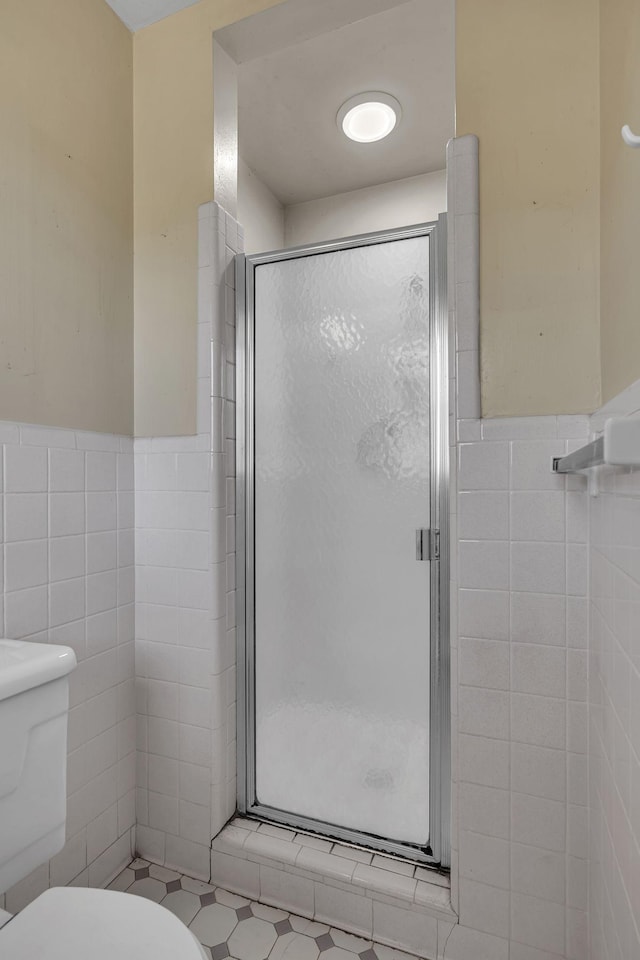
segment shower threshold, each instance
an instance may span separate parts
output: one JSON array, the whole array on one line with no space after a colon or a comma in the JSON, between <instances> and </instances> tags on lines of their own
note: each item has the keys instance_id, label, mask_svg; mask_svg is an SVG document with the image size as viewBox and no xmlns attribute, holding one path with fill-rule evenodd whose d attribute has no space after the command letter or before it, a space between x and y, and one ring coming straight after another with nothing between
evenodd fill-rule
<instances>
[{"instance_id":1,"label":"shower threshold","mask_svg":"<svg viewBox=\"0 0 640 960\"><path fill-rule=\"evenodd\" d=\"M411 861L254 819L237 817L228 824L212 842L212 881L238 893L342 927L356 934L421 955L419 942L428 942L433 923L454 923L458 920L451 904L449 875Z\"/></svg>"},{"instance_id":2,"label":"shower threshold","mask_svg":"<svg viewBox=\"0 0 640 960\"><path fill-rule=\"evenodd\" d=\"M430 845L421 846L407 842L390 839L366 832L289 813L265 805L255 804L251 809L238 811L238 816L249 820L269 824L292 835L305 835L325 843L368 851L373 855L380 854L392 859L408 862L433 869L440 869L440 864L435 862Z\"/></svg>"}]
</instances>

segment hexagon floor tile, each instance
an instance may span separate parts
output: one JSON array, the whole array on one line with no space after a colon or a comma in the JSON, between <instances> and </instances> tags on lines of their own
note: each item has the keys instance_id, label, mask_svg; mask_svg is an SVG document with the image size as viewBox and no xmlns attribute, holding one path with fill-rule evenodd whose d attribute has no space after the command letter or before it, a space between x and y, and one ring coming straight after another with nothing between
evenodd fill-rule
<instances>
[{"instance_id":1,"label":"hexagon floor tile","mask_svg":"<svg viewBox=\"0 0 640 960\"><path fill-rule=\"evenodd\" d=\"M204 946L206 954L214 960L388 960L390 954L402 960L418 960L413 957L357 937L326 925L290 914L285 911L251 901L222 889L163 868L137 858L113 880L108 888L127 892L154 900L169 909L189 927Z\"/></svg>"}]
</instances>

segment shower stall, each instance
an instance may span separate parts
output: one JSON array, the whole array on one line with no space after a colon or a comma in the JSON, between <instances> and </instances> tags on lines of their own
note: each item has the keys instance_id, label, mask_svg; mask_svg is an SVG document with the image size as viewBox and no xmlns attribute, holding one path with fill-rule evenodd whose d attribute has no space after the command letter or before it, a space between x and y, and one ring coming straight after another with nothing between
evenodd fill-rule
<instances>
[{"instance_id":1,"label":"shower stall","mask_svg":"<svg viewBox=\"0 0 640 960\"><path fill-rule=\"evenodd\" d=\"M237 259L237 386L238 808L246 815L428 863L449 865L448 430L446 267L446 216L433 223Z\"/></svg>"}]
</instances>

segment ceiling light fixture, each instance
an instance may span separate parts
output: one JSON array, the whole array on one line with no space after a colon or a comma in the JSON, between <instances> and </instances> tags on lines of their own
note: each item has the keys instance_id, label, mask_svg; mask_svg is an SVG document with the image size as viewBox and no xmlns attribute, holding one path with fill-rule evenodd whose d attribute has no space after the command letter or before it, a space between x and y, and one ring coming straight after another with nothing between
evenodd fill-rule
<instances>
[{"instance_id":1,"label":"ceiling light fixture","mask_svg":"<svg viewBox=\"0 0 640 960\"><path fill-rule=\"evenodd\" d=\"M343 104L337 114L337 124L347 137L357 142L366 143L378 141L388 136L399 123L402 113L400 104L393 96L380 92L367 92L352 97Z\"/></svg>"}]
</instances>

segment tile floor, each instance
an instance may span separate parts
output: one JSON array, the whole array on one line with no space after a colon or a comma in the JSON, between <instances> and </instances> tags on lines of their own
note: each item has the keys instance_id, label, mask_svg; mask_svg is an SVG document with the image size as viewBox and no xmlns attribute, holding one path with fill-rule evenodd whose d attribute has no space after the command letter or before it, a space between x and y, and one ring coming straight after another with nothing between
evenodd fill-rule
<instances>
[{"instance_id":1,"label":"tile floor","mask_svg":"<svg viewBox=\"0 0 640 960\"><path fill-rule=\"evenodd\" d=\"M222 889L179 874L141 859L136 859L113 880L109 888L145 897L165 906L185 923L209 951L214 960L340 960L416 960L408 954L365 940L324 924L313 921L246 899Z\"/></svg>"}]
</instances>

